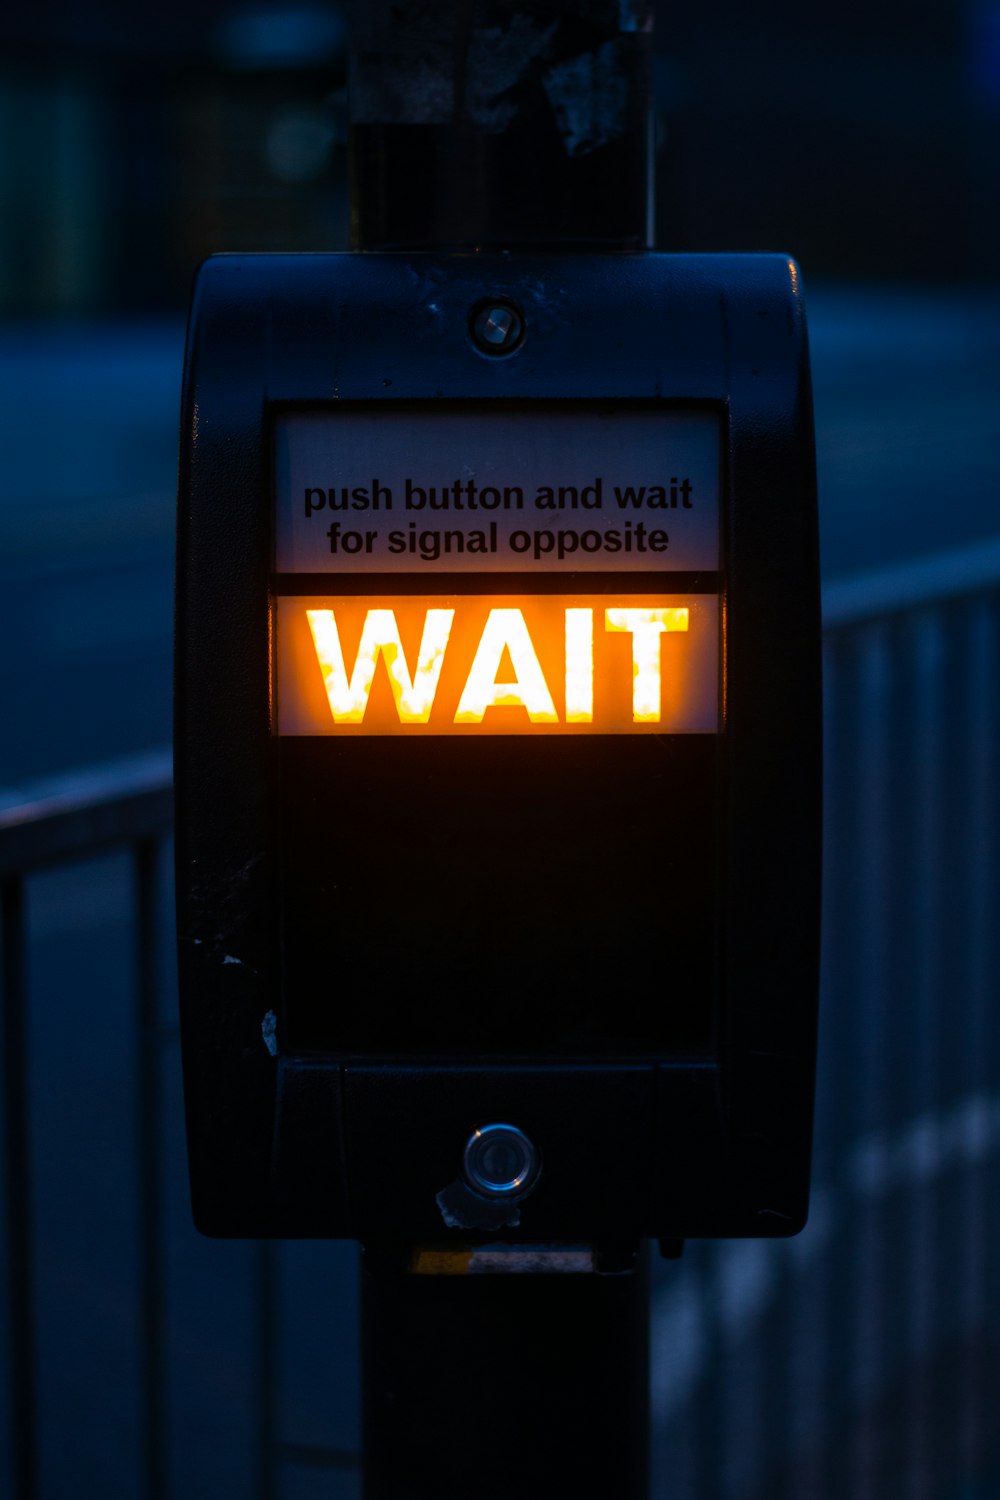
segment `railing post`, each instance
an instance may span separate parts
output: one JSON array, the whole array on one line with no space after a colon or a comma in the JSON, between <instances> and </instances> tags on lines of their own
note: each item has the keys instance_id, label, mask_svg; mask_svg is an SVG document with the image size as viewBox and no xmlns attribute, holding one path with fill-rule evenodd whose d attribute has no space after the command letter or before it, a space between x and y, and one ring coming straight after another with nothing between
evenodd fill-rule
<instances>
[{"instance_id":1,"label":"railing post","mask_svg":"<svg viewBox=\"0 0 1000 1500\"><path fill-rule=\"evenodd\" d=\"M137 1204L139 1209L141 1366L142 1370L142 1468L147 1500L162 1500L167 1492L165 1428L163 1210L163 1151L161 1143L162 1102L158 984L157 900L159 839L148 836L137 841L132 852L136 923L136 1022L138 1042L138 1163Z\"/></svg>"},{"instance_id":2,"label":"railing post","mask_svg":"<svg viewBox=\"0 0 1000 1500\"><path fill-rule=\"evenodd\" d=\"M11 1477L15 1500L36 1500L38 1479L32 1205L30 1187L30 1144L27 1071L26 917L23 880L18 874L0 878L0 908L2 912L2 969L5 1160L7 1200L7 1307L9 1338Z\"/></svg>"}]
</instances>

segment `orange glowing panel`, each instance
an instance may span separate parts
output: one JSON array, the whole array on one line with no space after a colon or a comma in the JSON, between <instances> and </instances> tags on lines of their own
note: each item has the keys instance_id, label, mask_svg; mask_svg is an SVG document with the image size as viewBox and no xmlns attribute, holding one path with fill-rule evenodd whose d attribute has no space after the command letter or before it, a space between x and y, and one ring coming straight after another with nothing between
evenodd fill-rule
<instances>
[{"instance_id":1,"label":"orange glowing panel","mask_svg":"<svg viewBox=\"0 0 1000 1500\"><path fill-rule=\"evenodd\" d=\"M435 608L427 611L412 678L406 661L395 613L392 609L368 609L351 674L347 673L335 614L332 609L306 609L317 659L322 671L332 718L335 724L363 723L380 653L385 663L400 724L425 724L429 722L455 611Z\"/></svg>"},{"instance_id":2,"label":"orange glowing panel","mask_svg":"<svg viewBox=\"0 0 1000 1500\"><path fill-rule=\"evenodd\" d=\"M628 633L632 638L633 698L633 722L659 723L662 715L662 689L660 635L665 631L689 631L690 610L685 607L638 608L632 607L618 607L605 610L605 622L607 630Z\"/></svg>"},{"instance_id":3,"label":"orange glowing panel","mask_svg":"<svg viewBox=\"0 0 1000 1500\"><path fill-rule=\"evenodd\" d=\"M529 724L554 724L559 720L536 650L521 609L516 607L490 609L454 717L454 724L481 724L488 708L513 707L524 710ZM501 663L506 659L510 663L509 680L500 680Z\"/></svg>"},{"instance_id":4,"label":"orange glowing panel","mask_svg":"<svg viewBox=\"0 0 1000 1500\"><path fill-rule=\"evenodd\" d=\"M567 723L591 723L593 719L594 693L594 612L592 608L570 607L565 610L565 719Z\"/></svg>"},{"instance_id":5,"label":"orange glowing panel","mask_svg":"<svg viewBox=\"0 0 1000 1500\"><path fill-rule=\"evenodd\" d=\"M279 597L276 602L275 730L281 735L435 735L627 733L711 733L719 727L719 603L716 594L601 596L513 595Z\"/></svg>"}]
</instances>

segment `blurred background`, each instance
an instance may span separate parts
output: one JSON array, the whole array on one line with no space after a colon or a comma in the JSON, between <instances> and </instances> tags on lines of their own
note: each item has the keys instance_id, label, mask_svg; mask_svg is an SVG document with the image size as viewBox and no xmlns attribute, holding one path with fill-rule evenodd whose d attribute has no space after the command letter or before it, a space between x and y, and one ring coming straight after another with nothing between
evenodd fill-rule
<instances>
[{"instance_id":1,"label":"blurred background","mask_svg":"<svg viewBox=\"0 0 1000 1500\"><path fill-rule=\"evenodd\" d=\"M679 1265L657 1268L653 1295L655 1494L693 1500L997 1500L1000 1490L1000 1026L997 1019L997 703L1000 699L1000 0L872 0L865 6L717 3L658 5L655 36L657 247L664 250L783 250L802 264L813 345L827 641L828 838L816 1208L809 1229L791 1245L691 1246ZM170 737L173 517L179 393L187 297L195 265L212 251L346 249L346 12L338 3L243 6L207 0L146 12L117 1L39 0L0 16L0 631L0 808L72 783L77 768L157 752ZM130 849L33 875L26 884L28 996L20 1038L30 1187L23 1224L7 1112L6 1270L28 1249L27 1314L11 1301L1 1329L16 1355L31 1325L38 1494L58 1496L346 1496L358 1493L354 1248L340 1245L247 1246L201 1243L188 1227L170 956L165 841L152 853L158 908L154 1013L136 1011L135 858ZM18 1424L27 1420L6 1370L0 1386L0 1494L14 1494ZM145 1074L134 1062L153 1030Z\"/></svg>"},{"instance_id":2,"label":"blurred background","mask_svg":"<svg viewBox=\"0 0 1000 1500\"><path fill-rule=\"evenodd\" d=\"M149 13L104 0L98 7L48 0L0 20L0 388L2 403L0 534L3 604L20 645L0 662L7 721L0 749L0 783L165 741L169 732L169 586L178 386L186 302L195 266L212 251L346 248L346 20L342 5L312 4L235 8L216 0ZM716 8L664 4L656 18L657 244L664 250L779 249L795 254L805 274L813 332L823 480L824 568L830 578L991 533L1000 195L1000 5L994 0L876 0L856 22L831 3L803 9L780 0L752 8L724 0Z\"/></svg>"}]
</instances>

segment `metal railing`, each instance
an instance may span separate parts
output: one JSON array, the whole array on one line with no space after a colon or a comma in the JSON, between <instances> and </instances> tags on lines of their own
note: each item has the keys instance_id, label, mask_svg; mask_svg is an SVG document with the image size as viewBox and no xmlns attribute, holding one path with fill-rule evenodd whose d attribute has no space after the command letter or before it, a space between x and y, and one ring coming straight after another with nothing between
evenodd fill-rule
<instances>
[{"instance_id":1,"label":"metal railing","mask_svg":"<svg viewBox=\"0 0 1000 1500\"><path fill-rule=\"evenodd\" d=\"M833 585L825 593L825 846L821 1031L812 1212L805 1232L795 1241L697 1244L661 1283L653 1308L654 1455L662 1494L699 1500L987 1500L1000 1479L1000 1237L1000 1008L996 1004L1000 886L1000 545L994 543Z\"/></svg>"},{"instance_id":2,"label":"metal railing","mask_svg":"<svg viewBox=\"0 0 1000 1500\"><path fill-rule=\"evenodd\" d=\"M653 1303L654 1492L680 1500L984 1500L1000 1458L994 1413L1000 1400L1000 1009L994 1002L1000 886L1000 543L831 586L825 596L827 789L822 1033L813 1212L805 1234L790 1242L701 1243L659 1272ZM141 1457L138 1491L151 1500L172 1494L165 1413L171 1356L165 1294L163 1172L183 1145L163 1135L158 947L163 941L159 864L171 820L169 759L161 754L0 799L11 1483L16 1500L39 1495L35 1384L33 1203L28 1078L26 884L39 870L113 848L128 851L132 872L136 1054L134 1203L137 1216ZM350 1445L284 1439L289 1358L280 1346L283 1247L253 1246L247 1296L253 1322L252 1473L231 1495L275 1496L289 1467L318 1465L351 1484L357 1455Z\"/></svg>"},{"instance_id":3,"label":"metal railing","mask_svg":"<svg viewBox=\"0 0 1000 1500\"><path fill-rule=\"evenodd\" d=\"M26 883L31 875L54 864L89 857L106 849L129 849L132 858L134 902L134 984L138 1045L135 1130L138 1142L136 1192L141 1252L139 1328L143 1429L141 1443L148 1500L160 1500L165 1493L163 1422L164 1319L161 1190L163 1176L157 1026L158 848L172 827L172 773L169 753L161 752L0 796L0 904L2 912L4 1123L7 1200L7 1294L11 1405L11 1479L16 1500L31 1500L39 1491L36 1416L36 1346L28 1044Z\"/></svg>"}]
</instances>

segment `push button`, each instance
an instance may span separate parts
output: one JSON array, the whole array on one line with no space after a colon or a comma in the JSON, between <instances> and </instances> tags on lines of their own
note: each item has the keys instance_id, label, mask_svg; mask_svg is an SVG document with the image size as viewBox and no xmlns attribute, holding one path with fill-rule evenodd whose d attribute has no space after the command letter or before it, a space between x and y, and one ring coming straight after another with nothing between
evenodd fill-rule
<instances>
[{"instance_id":1,"label":"push button","mask_svg":"<svg viewBox=\"0 0 1000 1500\"><path fill-rule=\"evenodd\" d=\"M494 1123L475 1130L466 1143L463 1158L463 1172L468 1186L475 1192L493 1198L515 1199L525 1196L535 1184L539 1173L538 1153L529 1138L515 1126L503 1123Z\"/></svg>"}]
</instances>

